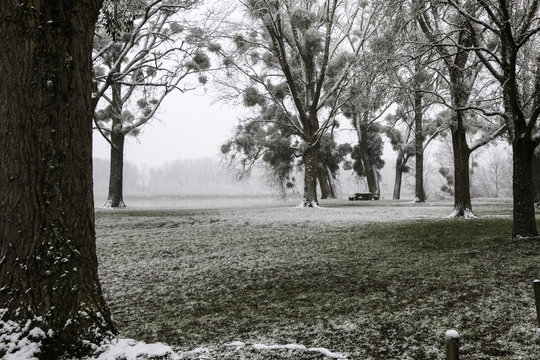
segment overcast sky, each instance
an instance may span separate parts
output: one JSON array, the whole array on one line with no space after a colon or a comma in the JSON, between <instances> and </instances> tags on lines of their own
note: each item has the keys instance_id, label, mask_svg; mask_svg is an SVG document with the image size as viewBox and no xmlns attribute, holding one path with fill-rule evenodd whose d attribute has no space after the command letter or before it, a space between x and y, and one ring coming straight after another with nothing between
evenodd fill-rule
<instances>
[{"instance_id":1,"label":"overcast sky","mask_svg":"<svg viewBox=\"0 0 540 360\"><path fill-rule=\"evenodd\" d=\"M125 160L140 165L157 165L177 159L188 158L215 157L220 153L220 145L232 136L232 131L242 110L220 103L213 103L211 96L200 91L184 94L178 93L172 94L163 102L158 113L157 117L144 126L140 135L136 138L130 136L126 137L125 154ZM94 131L94 157L106 159L110 158L110 146L98 132Z\"/></svg>"}]
</instances>

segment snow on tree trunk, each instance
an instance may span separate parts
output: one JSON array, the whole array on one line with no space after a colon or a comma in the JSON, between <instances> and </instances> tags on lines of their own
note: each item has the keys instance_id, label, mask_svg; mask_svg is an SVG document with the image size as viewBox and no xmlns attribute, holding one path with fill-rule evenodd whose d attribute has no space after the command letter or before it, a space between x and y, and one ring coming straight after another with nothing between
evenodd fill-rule
<instances>
[{"instance_id":1,"label":"snow on tree trunk","mask_svg":"<svg viewBox=\"0 0 540 360\"><path fill-rule=\"evenodd\" d=\"M513 228L512 237L533 237L538 235L537 231L534 204L533 189L533 167L534 147L530 139L520 136L516 136L512 144L513 152L513 205L514 209L513 214Z\"/></svg>"},{"instance_id":2,"label":"snow on tree trunk","mask_svg":"<svg viewBox=\"0 0 540 360\"><path fill-rule=\"evenodd\" d=\"M306 149L304 153L304 196L302 206L305 207L318 207L317 192L316 188L317 186L318 153L319 149L319 144L308 144Z\"/></svg>"},{"instance_id":3,"label":"snow on tree trunk","mask_svg":"<svg viewBox=\"0 0 540 360\"><path fill-rule=\"evenodd\" d=\"M3 1L0 6L0 38L5 39L0 56L0 71L2 78L0 91L0 207L0 323L12 325L11 329L20 329L22 336L28 336L42 352L34 355L41 359L55 359L66 353L76 357L90 350L89 344L100 342L108 333L115 332L109 311L103 298L98 277L95 241L92 172L92 126L91 93L92 89L91 62L93 32L101 1L37 0L30 3ZM0 326L0 331L9 336L9 328Z\"/></svg>"}]
</instances>

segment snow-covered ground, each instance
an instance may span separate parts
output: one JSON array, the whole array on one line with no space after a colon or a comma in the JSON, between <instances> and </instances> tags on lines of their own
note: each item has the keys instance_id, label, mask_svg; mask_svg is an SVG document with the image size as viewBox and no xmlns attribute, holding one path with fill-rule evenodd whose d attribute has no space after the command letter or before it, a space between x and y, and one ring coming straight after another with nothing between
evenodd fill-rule
<instances>
[{"instance_id":1,"label":"snow-covered ground","mask_svg":"<svg viewBox=\"0 0 540 360\"><path fill-rule=\"evenodd\" d=\"M519 243L500 251L493 250L494 240L484 243L480 235L457 232L460 236L450 239L461 243L440 248L437 239L445 236L448 226L482 228L511 217L511 202L483 200L472 203L479 220L450 220L445 218L453 211L451 202L431 202L415 205L408 201L365 201L323 200L320 208L297 208L300 199L284 201L272 197L147 199L149 204L126 200L128 208L121 210L97 209L97 236L103 290L121 330L138 341L120 337L98 348L92 360L168 359L172 360L217 359L370 359L365 354L394 354L402 350L403 359L435 359L443 356L442 340L447 329L457 327L464 340L466 354L488 354L501 347L501 353L520 354L507 359L535 360L527 355L540 338L540 330L527 321L530 285L516 282L538 268L535 246ZM37 353L40 335L37 329L33 338L22 337L14 324L4 324L12 329L9 337L0 338L0 350L8 350L5 360L29 360ZM509 312L516 321L508 326L508 335L501 335L484 347L477 344L492 337L504 323L493 325ZM418 239L395 230L413 228L418 225ZM436 222L432 235L420 230L426 222ZM485 330L471 346L473 327ZM387 228L394 232L371 239L375 232L385 232ZM498 283L484 282L483 277L496 276ZM515 276L503 281L499 276ZM472 236L470 244L461 242Z\"/></svg>"}]
</instances>

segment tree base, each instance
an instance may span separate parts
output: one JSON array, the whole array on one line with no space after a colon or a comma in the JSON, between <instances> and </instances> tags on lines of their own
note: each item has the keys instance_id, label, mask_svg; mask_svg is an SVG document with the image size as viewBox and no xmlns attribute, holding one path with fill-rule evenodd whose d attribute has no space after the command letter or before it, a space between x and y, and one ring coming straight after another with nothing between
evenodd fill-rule
<instances>
[{"instance_id":1,"label":"tree base","mask_svg":"<svg viewBox=\"0 0 540 360\"><path fill-rule=\"evenodd\" d=\"M309 201L305 200L297 206L295 207L298 208L320 208L320 207L317 201Z\"/></svg>"},{"instance_id":2,"label":"tree base","mask_svg":"<svg viewBox=\"0 0 540 360\"><path fill-rule=\"evenodd\" d=\"M119 202L118 205L114 206L112 200L107 200L107 201L103 206L102 208L105 209L119 209L126 208L126 206L124 202L122 201Z\"/></svg>"},{"instance_id":3,"label":"tree base","mask_svg":"<svg viewBox=\"0 0 540 360\"><path fill-rule=\"evenodd\" d=\"M473 213L474 212L470 209L467 208L462 210L460 209L454 209L454 211L449 215L445 218L455 218L462 217L466 219L475 219L479 218Z\"/></svg>"}]
</instances>

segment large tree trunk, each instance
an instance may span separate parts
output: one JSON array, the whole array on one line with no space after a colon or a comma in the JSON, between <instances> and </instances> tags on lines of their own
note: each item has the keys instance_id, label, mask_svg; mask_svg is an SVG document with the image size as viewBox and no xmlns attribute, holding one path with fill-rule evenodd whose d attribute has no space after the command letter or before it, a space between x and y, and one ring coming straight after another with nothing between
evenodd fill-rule
<instances>
[{"instance_id":1,"label":"large tree trunk","mask_svg":"<svg viewBox=\"0 0 540 360\"><path fill-rule=\"evenodd\" d=\"M302 206L307 207L318 207L317 192L316 188L317 186L318 161L319 143L315 144L308 144L304 154L304 195L303 202Z\"/></svg>"},{"instance_id":2,"label":"large tree trunk","mask_svg":"<svg viewBox=\"0 0 540 360\"><path fill-rule=\"evenodd\" d=\"M465 130L463 126L463 120L460 113L457 113L454 122L455 126L452 130L452 136L454 167L454 210L450 217L459 217L474 218L475 216L472 210L470 191L469 163L470 151L467 143Z\"/></svg>"},{"instance_id":3,"label":"large tree trunk","mask_svg":"<svg viewBox=\"0 0 540 360\"><path fill-rule=\"evenodd\" d=\"M25 2L0 1L0 39L3 48L0 54L0 72L2 79L0 90L0 309L1 320L19 324L24 337L35 326L46 332L40 336L41 354L35 356L44 359L57 359L60 354L68 353L76 357L90 349L85 341L98 342L109 332L114 332L109 311L103 299L98 277L95 241L92 181L91 74L91 59L93 32L101 1L49 0Z\"/></svg>"},{"instance_id":4,"label":"large tree trunk","mask_svg":"<svg viewBox=\"0 0 540 360\"><path fill-rule=\"evenodd\" d=\"M424 189L424 155L423 140L424 142L423 125L422 100L422 93L418 89L414 94L414 98L415 106L414 110L415 130L415 198L415 202L421 203L426 201L426 197Z\"/></svg>"},{"instance_id":5,"label":"large tree trunk","mask_svg":"<svg viewBox=\"0 0 540 360\"><path fill-rule=\"evenodd\" d=\"M537 151L533 156L533 194L534 206L538 207L539 205L540 207L540 155Z\"/></svg>"},{"instance_id":6,"label":"large tree trunk","mask_svg":"<svg viewBox=\"0 0 540 360\"><path fill-rule=\"evenodd\" d=\"M534 147L530 139L523 136L515 136L512 146L513 150L513 225L512 237L533 237L538 235L537 231L534 204L533 189L533 167Z\"/></svg>"},{"instance_id":7,"label":"large tree trunk","mask_svg":"<svg viewBox=\"0 0 540 360\"><path fill-rule=\"evenodd\" d=\"M404 162L404 150L400 149L396 160L395 171L395 177L393 193L393 200L399 200L401 191L402 181Z\"/></svg>"},{"instance_id":8,"label":"large tree trunk","mask_svg":"<svg viewBox=\"0 0 540 360\"><path fill-rule=\"evenodd\" d=\"M540 155L537 151L533 157L533 197L535 204L537 208L540 204Z\"/></svg>"}]
</instances>

